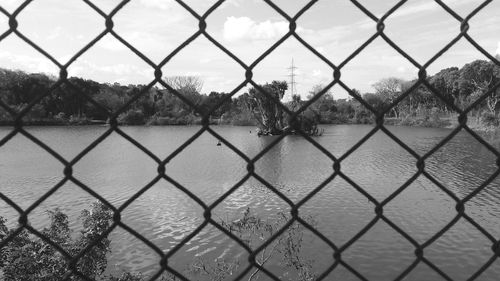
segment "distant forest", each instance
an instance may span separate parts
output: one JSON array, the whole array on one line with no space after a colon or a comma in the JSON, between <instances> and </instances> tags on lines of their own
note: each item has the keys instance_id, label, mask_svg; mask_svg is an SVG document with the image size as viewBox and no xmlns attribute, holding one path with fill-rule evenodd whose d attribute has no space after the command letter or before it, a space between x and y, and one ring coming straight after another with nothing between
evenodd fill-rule
<instances>
[{"instance_id":1,"label":"distant forest","mask_svg":"<svg viewBox=\"0 0 500 281\"><path fill-rule=\"evenodd\" d=\"M32 100L39 100L23 118L23 124L40 125L69 125L101 123L109 121L107 113L82 95L82 92L110 112L115 112L131 99L145 89L146 85L127 85L102 83L75 77L68 78L69 84L64 82L42 98L56 82L57 78L46 74L0 69L0 97L3 103L16 112L21 112ZM215 124L248 125L263 126L262 97L258 90L251 88L248 92L228 99L228 93L213 91L208 94L201 93L203 82L199 77L187 76L165 77L165 82L199 108L201 112L207 112L220 102L225 101L210 116L210 123ZM473 103L482 95L500 83L500 67L491 61L477 60L460 67L452 67L443 69L426 80L449 102L460 108L464 108ZM201 115L167 89L161 89L155 86L142 93L139 98L117 117L118 123L129 125L188 125L201 123ZM456 114L449 105L424 86L415 87L408 96L385 114L386 123L400 125L438 127L445 127L456 121ZM335 99L329 90L307 108L301 116L320 124L365 124L375 122L374 114L354 98L344 99ZM375 110L382 111L403 93L414 86L417 80L409 81L393 77L389 77L381 80L373 85L374 93L361 93L356 90L352 90ZM497 87L484 101L478 104L470 114L468 122L479 128L495 127L499 125L498 112L500 105L500 87ZM292 110L296 110L324 88L324 85L316 85L309 92L305 101L298 95L283 104ZM281 100L287 83L283 81L274 81L261 86L267 90L279 89L281 94L276 95L276 100ZM0 106L0 125L12 125L14 117L6 109Z\"/></svg>"}]
</instances>

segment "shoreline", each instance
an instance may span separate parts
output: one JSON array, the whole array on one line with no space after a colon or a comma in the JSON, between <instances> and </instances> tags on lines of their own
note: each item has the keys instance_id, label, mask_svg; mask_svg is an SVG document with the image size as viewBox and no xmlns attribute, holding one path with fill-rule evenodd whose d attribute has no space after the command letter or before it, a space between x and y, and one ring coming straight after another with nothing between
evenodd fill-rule
<instances>
[{"instance_id":1,"label":"shoreline","mask_svg":"<svg viewBox=\"0 0 500 281\"><path fill-rule=\"evenodd\" d=\"M459 122L456 118L445 118L437 120L427 120L415 118L398 119L392 118L386 118L384 121L384 126L412 127L431 128L454 129L458 126ZM38 127L56 127L105 126L109 126L109 122L102 120L80 120L76 121L64 120L37 120L23 121L21 126ZM500 126L486 125L479 121L470 119L468 122L468 127L478 133L495 134L496 132L500 132ZM201 119L200 122L185 123L181 122L161 123L150 122L143 124L119 123L119 126L140 126L145 127L184 126L201 126ZM321 122L317 125L375 125L375 122L359 122L351 119L343 122ZM215 121L208 124L211 126L259 127L255 124L250 124L250 122L235 122L236 124L229 122L220 123ZM15 122L11 121L0 121L0 127L15 127Z\"/></svg>"}]
</instances>

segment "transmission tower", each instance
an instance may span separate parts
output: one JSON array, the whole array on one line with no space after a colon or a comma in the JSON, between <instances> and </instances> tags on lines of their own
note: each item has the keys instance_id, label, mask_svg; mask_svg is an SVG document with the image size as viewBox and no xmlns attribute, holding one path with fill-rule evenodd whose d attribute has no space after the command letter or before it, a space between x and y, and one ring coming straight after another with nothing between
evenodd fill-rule
<instances>
[{"instance_id":1,"label":"transmission tower","mask_svg":"<svg viewBox=\"0 0 500 281\"><path fill-rule=\"evenodd\" d=\"M297 75L295 71L298 68L294 65L294 61L292 57L291 67L287 68L290 72L290 73L288 76L290 79L289 83L288 81L290 92L290 101L294 95L297 95L297 84L296 79L295 79Z\"/></svg>"}]
</instances>

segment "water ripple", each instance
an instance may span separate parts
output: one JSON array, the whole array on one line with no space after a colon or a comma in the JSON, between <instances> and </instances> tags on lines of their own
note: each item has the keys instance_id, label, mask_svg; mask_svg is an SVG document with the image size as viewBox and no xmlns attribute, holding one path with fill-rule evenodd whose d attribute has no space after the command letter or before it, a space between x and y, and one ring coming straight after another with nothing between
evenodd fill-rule
<instances>
[{"instance_id":1,"label":"water ripple","mask_svg":"<svg viewBox=\"0 0 500 281\"><path fill-rule=\"evenodd\" d=\"M179 189L165 181L160 181L133 202L122 213L123 221L166 252L174 248L203 222L203 208ZM118 207L156 176L156 163L118 135L112 135L75 166L76 177ZM246 163L228 148L217 147L212 136L205 134L167 165L167 173L208 205L231 189L246 173ZM333 173L333 162L301 137L290 136L283 139L256 163L256 173L293 201L298 202ZM384 200L417 172L416 159L384 134L379 131L340 164L343 172L379 201ZM337 177L299 209L301 217L310 219L314 226L338 245L345 243L375 217L374 205L347 182ZM47 158L47 153L21 139L0 148L0 191L25 208L62 178L62 164ZM462 199L469 194L496 171L496 157L469 135L460 133L426 160L426 171ZM421 175L383 209L386 216L420 242L424 241L450 221L456 213L453 199ZM376 280L387 280L398 275L414 258L412 245L384 223L379 222L346 252L346 257L354 267ZM483 262L485 256L490 255L489 243L480 232L469 224L461 222L427 249L426 256L455 277L467 276ZM270 221L275 221L278 212L289 212L290 206L276 194L254 178L250 179L212 210L214 221L237 219L247 207ZM122 230L113 231L109 271L134 270L151 275L158 267L159 257L141 241ZM196 257L244 258L244 252L238 244L213 226L207 226L176 253L173 263L185 267ZM163 158L196 132L197 127L124 127L125 132ZM466 204L466 212L495 237L500 237L500 179L496 179ZM33 128L33 133L66 156L75 155L103 131L99 128L48 128ZM30 215L30 222L41 225L48 223L43 211L60 205L70 215L71 225L77 228L79 212L95 199L77 187L67 184ZM324 136L314 139L338 158L371 130L371 126L326 126ZM390 127L391 131L422 156L450 132L438 129ZM248 138L248 129L243 127L218 127L217 131L251 158L272 142L272 138ZM17 218L17 212L0 201L0 211L12 224ZM411 275L416 280L432 280L436 276L428 270L420 269ZM313 256L327 251L317 238L307 248ZM485 273L484 280L495 280L500 273L497 265ZM315 259L315 269L327 266L332 262L327 258ZM337 273L345 280L355 280L347 273ZM270 262L270 269L278 266Z\"/></svg>"}]
</instances>

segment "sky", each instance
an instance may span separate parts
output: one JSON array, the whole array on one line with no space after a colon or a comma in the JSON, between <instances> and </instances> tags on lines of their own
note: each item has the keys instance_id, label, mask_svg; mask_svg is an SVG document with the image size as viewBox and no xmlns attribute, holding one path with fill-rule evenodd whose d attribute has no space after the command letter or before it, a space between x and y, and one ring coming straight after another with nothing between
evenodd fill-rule
<instances>
[{"instance_id":1,"label":"sky","mask_svg":"<svg viewBox=\"0 0 500 281\"><path fill-rule=\"evenodd\" d=\"M105 20L82 0L34 0L16 17L19 31L63 64L105 29ZM113 18L114 26L113 30L155 63L159 63L198 29L198 20L174 0L131 0ZM227 0L207 18L207 33L248 65L252 64L258 57L288 32L288 21L262 0ZM319 0L297 20L297 34L337 66L376 32L376 24L349 0ZM422 65L460 33L460 23L432 0L409 0L386 20L384 33ZM69 75L90 79L100 82L128 84L149 84L154 78L154 69L111 35L107 35L74 62L68 69ZM199 76L204 83L202 92L207 94L212 91L230 92L245 80L245 70L202 35L173 57L162 69L164 76L190 75ZM290 80L292 59L295 67L295 92L305 98L315 85L328 85L333 79L333 70L292 36L254 67L254 82L263 83L278 80ZM363 93L374 91L372 85L383 78L396 77L409 80L417 77L418 70L381 38L377 38L357 56L342 68L341 80L351 88L356 88ZM0 67L4 68L57 75L59 70L53 63L12 33L0 42ZM500 54L500 1L495 0L470 20L469 34L491 55ZM428 73L433 74L446 67L461 66L476 59L487 59L466 40L462 39L428 68ZM379 18L399 1L393 0L358 0ZM484 0L445 0L461 17L465 17ZM304 0L274 0L287 14L293 16L310 1ZM217 1L211 0L185 0L197 13L202 14ZM121 1L115 0L92 0L94 4L107 14ZM0 6L11 13L21 4L23 0L0 0ZM335 98L346 98L347 94L339 85L330 89ZM8 30L8 18L0 13L0 32ZM244 87L237 95L248 90Z\"/></svg>"}]
</instances>

